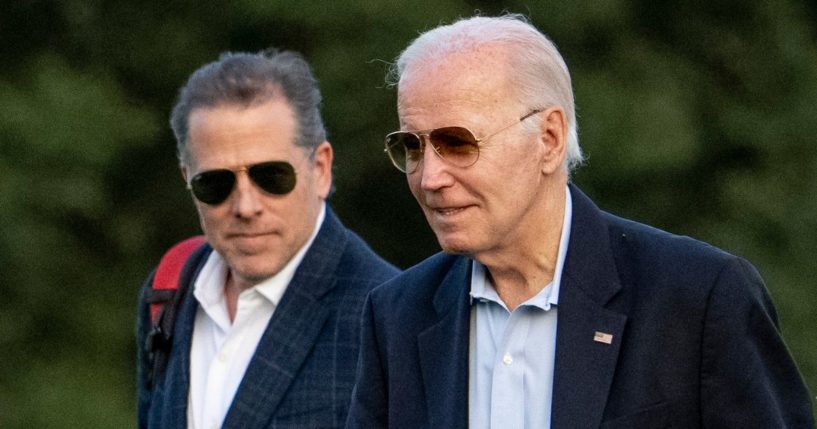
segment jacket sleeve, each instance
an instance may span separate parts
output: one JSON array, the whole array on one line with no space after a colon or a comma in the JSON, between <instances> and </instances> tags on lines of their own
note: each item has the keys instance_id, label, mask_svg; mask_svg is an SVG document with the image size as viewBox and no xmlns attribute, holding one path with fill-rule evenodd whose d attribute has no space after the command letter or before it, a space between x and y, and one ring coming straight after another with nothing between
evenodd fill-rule
<instances>
[{"instance_id":1,"label":"jacket sleeve","mask_svg":"<svg viewBox=\"0 0 817 429\"><path fill-rule=\"evenodd\" d=\"M366 300L361 321L360 352L357 368L357 375L346 426L347 429L375 429L388 427L388 399L387 370L383 365L383 361L377 337L376 326L371 293Z\"/></svg>"},{"instance_id":2,"label":"jacket sleeve","mask_svg":"<svg viewBox=\"0 0 817 429\"><path fill-rule=\"evenodd\" d=\"M152 286L155 272L150 274L143 285L140 289L136 314L136 333L135 331L137 356L136 355L137 415L137 427L141 429L147 427L147 417L150 406L151 390L148 384L148 379L151 369L148 364L148 352L146 349L146 337L151 325L149 305L145 301L146 294Z\"/></svg>"},{"instance_id":3,"label":"jacket sleeve","mask_svg":"<svg viewBox=\"0 0 817 429\"><path fill-rule=\"evenodd\" d=\"M734 258L721 272L709 296L703 331L701 378L701 405L703 426L709 428L738 427L814 428L810 396L779 331L776 313L760 276L752 265L742 259Z\"/></svg>"}]
</instances>

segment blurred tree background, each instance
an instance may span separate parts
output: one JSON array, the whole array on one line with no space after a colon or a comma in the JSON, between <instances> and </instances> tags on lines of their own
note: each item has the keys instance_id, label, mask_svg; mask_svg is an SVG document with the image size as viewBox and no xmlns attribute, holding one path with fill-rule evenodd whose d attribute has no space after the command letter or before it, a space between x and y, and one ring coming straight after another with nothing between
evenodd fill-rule
<instances>
[{"instance_id":1,"label":"blurred tree background","mask_svg":"<svg viewBox=\"0 0 817 429\"><path fill-rule=\"evenodd\" d=\"M678 233L702 239L753 261L763 274L777 306L783 333L813 393L817 395L817 261L817 12L817 3L780 0L629 0L519 1L315 1L249 0L227 1L21 0L0 5L0 422L0 428L131 427L135 412L133 316L138 288L167 246L199 231L194 209L179 174L167 118L178 88L190 73L225 50L255 51L271 46L299 50L310 60L324 93L324 114L336 155L336 188L332 203L342 219L389 259L406 268L439 249L402 177L381 150L383 136L397 128L394 91L383 84L386 66L420 31L476 12L493 15L506 11L522 13L558 44L572 72L578 107L580 139L589 161L573 178L603 209Z\"/></svg>"}]
</instances>

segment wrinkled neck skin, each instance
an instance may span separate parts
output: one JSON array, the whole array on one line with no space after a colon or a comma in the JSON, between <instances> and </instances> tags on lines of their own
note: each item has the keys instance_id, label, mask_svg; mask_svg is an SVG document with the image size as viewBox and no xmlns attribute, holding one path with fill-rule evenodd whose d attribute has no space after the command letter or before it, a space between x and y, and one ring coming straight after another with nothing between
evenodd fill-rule
<instances>
[{"instance_id":1,"label":"wrinkled neck skin","mask_svg":"<svg viewBox=\"0 0 817 429\"><path fill-rule=\"evenodd\" d=\"M507 307L512 310L535 295L551 282L554 275L560 243L565 208L566 174L565 179L543 186L540 197L514 233L495 249L470 256L481 263L486 267L488 278Z\"/></svg>"}]
</instances>

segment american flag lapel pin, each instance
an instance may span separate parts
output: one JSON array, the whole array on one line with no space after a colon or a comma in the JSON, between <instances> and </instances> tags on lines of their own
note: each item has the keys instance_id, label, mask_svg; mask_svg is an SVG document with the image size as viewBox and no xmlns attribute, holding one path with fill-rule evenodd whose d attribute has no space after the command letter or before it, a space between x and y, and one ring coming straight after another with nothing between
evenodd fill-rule
<instances>
[{"instance_id":1,"label":"american flag lapel pin","mask_svg":"<svg viewBox=\"0 0 817 429\"><path fill-rule=\"evenodd\" d=\"M594 335L593 340L600 343L608 344L608 345L612 343L613 339L613 335L608 333L597 331L596 331Z\"/></svg>"}]
</instances>

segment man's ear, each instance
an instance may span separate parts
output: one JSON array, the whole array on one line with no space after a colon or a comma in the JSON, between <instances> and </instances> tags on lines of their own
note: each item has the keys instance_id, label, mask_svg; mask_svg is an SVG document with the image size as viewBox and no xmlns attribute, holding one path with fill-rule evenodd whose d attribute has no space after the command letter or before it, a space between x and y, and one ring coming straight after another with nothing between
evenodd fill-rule
<instances>
[{"instance_id":1,"label":"man's ear","mask_svg":"<svg viewBox=\"0 0 817 429\"><path fill-rule=\"evenodd\" d=\"M319 197L323 200L327 198L330 192L332 184L332 174L333 152L332 145L327 141L325 141L315 148L314 155L314 169L316 189Z\"/></svg>"},{"instance_id":2,"label":"man's ear","mask_svg":"<svg viewBox=\"0 0 817 429\"><path fill-rule=\"evenodd\" d=\"M559 106L553 106L539 114L543 116L540 128L540 141L543 146L542 172L549 175L562 169L566 153L568 130L567 120L563 109Z\"/></svg>"}]
</instances>

